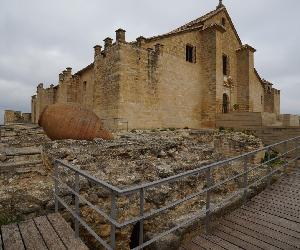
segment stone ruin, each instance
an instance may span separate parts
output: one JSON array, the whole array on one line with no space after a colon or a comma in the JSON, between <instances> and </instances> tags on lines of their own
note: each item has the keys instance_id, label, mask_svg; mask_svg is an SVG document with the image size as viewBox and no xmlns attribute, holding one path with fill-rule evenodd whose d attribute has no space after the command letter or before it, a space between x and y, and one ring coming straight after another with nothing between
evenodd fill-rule
<instances>
[{"instance_id":1,"label":"stone ruin","mask_svg":"<svg viewBox=\"0 0 300 250\"><path fill-rule=\"evenodd\" d=\"M257 149L262 147L262 141L253 136L238 132L182 129L133 130L127 133L115 133L115 140L109 141L98 139L91 141L81 141L69 140L51 141L37 125L10 125L2 128L0 147L0 223L6 223L21 220L52 212L54 208L53 191L53 160L58 158L83 170L95 177L120 188L128 187L157 180L193 169L200 166ZM188 194L193 190L201 188L205 185L205 177L189 177L184 181L164 186L160 189L154 189L145 196L146 211L154 208L158 208L179 197ZM202 208L205 203L202 197L190 201L150 220L145 221L145 237L150 238L158 232L169 227ZM109 194L104 190L82 180L81 184L81 194L92 203L105 209L109 208L110 201ZM101 237L109 240L110 224L82 203L81 208L81 215L88 224L92 226ZM137 200L135 196L128 199L117 199L120 219L135 216L138 212ZM117 233L117 249L128 249L133 239L135 228L131 226ZM181 240L181 234L175 233L154 244L153 249L170 249ZM222 180L242 170L242 164L235 164L214 172L215 181ZM218 201L228 193L240 187L241 183L237 181L215 191L214 202ZM86 231L81 231L82 239L93 249L101 249ZM63 193L64 200L69 204L73 205L73 197L66 189ZM71 185L74 178L66 173L62 173L62 177ZM69 214L64 210L63 215L72 225L72 220ZM264 155L261 155L251 161L260 163ZM258 177L253 174L249 179Z\"/></svg>"},{"instance_id":2,"label":"stone ruin","mask_svg":"<svg viewBox=\"0 0 300 250\"><path fill-rule=\"evenodd\" d=\"M31 123L31 113L23 113L20 111L9 110L5 110L4 117L4 124L22 123Z\"/></svg>"}]
</instances>

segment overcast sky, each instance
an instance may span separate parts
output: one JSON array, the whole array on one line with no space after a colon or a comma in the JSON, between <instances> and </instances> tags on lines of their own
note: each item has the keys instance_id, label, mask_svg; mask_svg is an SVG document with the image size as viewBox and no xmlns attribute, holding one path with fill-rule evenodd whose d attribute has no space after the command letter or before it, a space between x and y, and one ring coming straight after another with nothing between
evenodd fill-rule
<instances>
[{"instance_id":1,"label":"overcast sky","mask_svg":"<svg viewBox=\"0 0 300 250\"><path fill-rule=\"evenodd\" d=\"M120 28L126 29L127 41L134 40L141 35L147 37L167 32L212 10L217 6L219 0L54 0L0 0L0 123L2 123L3 109L14 109L29 113L31 96L35 93L37 84L42 81L46 86L57 83L59 73L68 66L73 67L73 73L92 62L94 44L103 44L102 40L108 36L115 38L115 29ZM257 49L255 56L255 66L262 77L274 83L275 87L282 90L282 113L295 113L300 114L300 54L299 50L300 32L300 0L223 0L243 42L249 44Z\"/></svg>"}]
</instances>

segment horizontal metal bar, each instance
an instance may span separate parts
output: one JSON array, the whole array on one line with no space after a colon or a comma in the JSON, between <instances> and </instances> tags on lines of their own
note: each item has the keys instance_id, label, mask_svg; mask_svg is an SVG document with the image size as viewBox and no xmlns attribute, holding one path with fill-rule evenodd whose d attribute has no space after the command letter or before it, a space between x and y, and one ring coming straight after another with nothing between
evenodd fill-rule
<instances>
[{"instance_id":1,"label":"horizontal metal bar","mask_svg":"<svg viewBox=\"0 0 300 250\"><path fill-rule=\"evenodd\" d=\"M210 188L204 189L201 191L190 195L183 199L179 200L176 201L166 206L156 210L149 213L145 213L145 215L141 217L137 217L134 219L125 222L121 224L122 227L126 226L130 224L135 223L141 220L144 220L155 215L165 211L193 198L202 194L208 191L213 190L217 187L218 187L230 181L232 181L238 178L243 176L246 172L250 172L254 170L252 169L245 172L245 171L232 177L227 179L212 186ZM278 171L279 171L279 169L275 171L273 171L269 174L264 176L257 181L260 182L264 179L268 177ZM242 190L236 192L235 194L228 198L228 200L232 199L232 198L241 193L245 190L244 189L240 189ZM289 164L294 161L295 161L296 158L284 165L280 166L280 168L284 167L285 165ZM246 189L249 189L253 184L246 186ZM263 166L261 165L255 168L257 169L257 168ZM221 202L226 202L226 200L225 200Z\"/></svg>"},{"instance_id":2,"label":"horizontal metal bar","mask_svg":"<svg viewBox=\"0 0 300 250\"><path fill-rule=\"evenodd\" d=\"M150 240L149 240L143 244L137 247L132 249L133 250L141 249L153 243L163 237L171 233L188 224L194 221L202 216L204 216L206 212L206 210L202 212L181 223L180 223L176 226L162 233L161 233Z\"/></svg>"},{"instance_id":3,"label":"horizontal metal bar","mask_svg":"<svg viewBox=\"0 0 300 250\"><path fill-rule=\"evenodd\" d=\"M169 204L169 205L163 207L153 211L146 213L142 216L136 217L134 219L126 221L125 222L121 224L121 227L127 226L131 224L135 223L142 220L145 220L167 210L176 206L182 203L198 196L206 192L208 190L206 189L203 190L194 194L190 195L185 198L174 202Z\"/></svg>"},{"instance_id":4,"label":"horizontal metal bar","mask_svg":"<svg viewBox=\"0 0 300 250\"><path fill-rule=\"evenodd\" d=\"M97 184L110 190L111 191L118 193L120 193L122 190L117 187L114 186L106 182L100 180L92 176L84 171L81 170L72 166L71 165L64 162L61 160L57 159L54 161L63 166L68 168L73 171L78 173L82 176L92 181Z\"/></svg>"},{"instance_id":5,"label":"horizontal metal bar","mask_svg":"<svg viewBox=\"0 0 300 250\"><path fill-rule=\"evenodd\" d=\"M220 165L224 165L227 163L249 156L253 155L257 153L273 147L284 143L290 141L300 138L300 136L298 137L293 138L280 142L276 143L254 151L247 153L234 157L214 163L198 168L166 178L149 183L147 183L135 186L130 188L124 189L121 190L120 195L124 195L131 194L138 191L138 190L142 188L147 189L155 186L162 185L165 183L168 183L189 176L199 173L209 168L213 169L219 166Z\"/></svg>"},{"instance_id":6,"label":"horizontal metal bar","mask_svg":"<svg viewBox=\"0 0 300 250\"><path fill-rule=\"evenodd\" d=\"M231 178L229 178L208 188L202 190L196 193L190 195L180 200L178 200L168 205L156 210L146 213L142 216L136 217L134 219L128 220L122 223L119 223L106 214L101 210L92 204L73 190L67 185L64 183L58 178L53 177L56 180L64 186L71 192L75 195L79 197L79 199L83 201L87 204L93 209L113 224L118 228L121 228L137 222L143 220L147 219L167 210L172 208L198 196L216 188L224 184L237 178L242 176L245 173L241 173Z\"/></svg>"},{"instance_id":7,"label":"horizontal metal bar","mask_svg":"<svg viewBox=\"0 0 300 250\"><path fill-rule=\"evenodd\" d=\"M243 188L237 191L232 195L223 200L216 204L213 204L213 208L210 210L215 211L220 205L224 204L223 205L230 200L239 195L243 193L245 189L249 189L247 188Z\"/></svg>"},{"instance_id":8,"label":"horizontal metal bar","mask_svg":"<svg viewBox=\"0 0 300 250\"><path fill-rule=\"evenodd\" d=\"M234 157L204 166L182 173L149 183L147 183L128 188L124 189L121 189L110 184L106 182L99 180L83 171L76 168L62 161L57 159L55 161L72 170L100 185L109 189L117 193L117 195L128 195L139 191L139 189L146 189L174 181L186 177L199 173L209 168L213 169L221 165L221 166L233 161L244 158L244 157L253 155L259 152L263 151L290 141L292 141L300 138L300 136L292 138L270 145L260 149Z\"/></svg>"},{"instance_id":9,"label":"horizontal metal bar","mask_svg":"<svg viewBox=\"0 0 300 250\"><path fill-rule=\"evenodd\" d=\"M184 198L171 203L168 205L158 209L151 212L145 213L144 216L136 217L133 219L121 223L121 227L122 227L138 222L138 221L147 219L157 214L174 207L189 200L201 195L202 194L207 193L205 192L213 190L216 188L230 181L234 180L239 177L243 176L244 172L243 173L236 175L233 177L229 178L210 187L202 190L196 193L194 193Z\"/></svg>"},{"instance_id":10,"label":"horizontal metal bar","mask_svg":"<svg viewBox=\"0 0 300 250\"><path fill-rule=\"evenodd\" d=\"M76 192L66 184L62 182L62 180L54 176L53 178L59 182L59 183L65 187L72 193L79 198L79 200L83 201L84 202L106 219L117 227L120 228L121 226L121 224L117 222L117 221L113 219L102 210L97 207L90 202L79 194L79 193Z\"/></svg>"},{"instance_id":11,"label":"horizontal metal bar","mask_svg":"<svg viewBox=\"0 0 300 250\"><path fill-rule=\"evenodd\" d=\"M56 195L55 196L58 200L72 215L74 217L85 227L94 238L108 250L113 250L101 237L97 235L91 227L84 221L79 217L77 215L61 198Z\"/></svg>"},{"instance_id":12,"label":"horizontal metal bar","mask_svg":"<svg viewBox=\"0 0 300 250\"><path fill-rule=\"evenodd\" d=\"M280 171L281 168L285 166L285 164L281 166L280 167L275 169L275 170L272 171L268 174L260 178L254 182L249 185L248 184L248 188L252 187L252 186L256 185L261 182L262 182L262 180L266 179L266 178L271 176L275 173L279 171Z\"/></svg>"},{"instance_id":13,"label":"horizontal metal bar","mask_svg":"<svg viewBox=\"0 0 300 250\"><path fill-rule=\"evenodd\" d=\"M206 192L214 189L230 181L232 181L244 175L246 173L244 172L241 173L236 175L212 186L210 188L204 189L201 191L190 195L184 198L185 199L178 200L168 205L156 210L149 213L145 213L144 216L135 217L134 219L128 220L122 223L118 223L118 222L114 220L89 202L85 199L83 197L79 196L81 200L85 202L89 205L104 217L118 228L121 228L126 226L137 222L141 220L144 220L162 212L167 210L196 197ZM58 180L61 183L65 185L70 191L76 195L73 190L65 184ZM266 162L254 168L256 169L268 163ZM249 169L248 172L250 172L254 170L255 169ZM268 176L264 176L261 180L262 180L270 175L266 175ZM271 160L267 162L270 162L275 160L274 158ZM280 155L278 158L282 157Z\"/></svg>"},{"instance_id":14,"label":"horizontal metal bar","mask_svg":"<svg viewBox=\"0 0 300 250\"><path fill-rule=\"evenodd\" d=\"M284 153L279 156L284 156L298 149L299 148L300 148L300 147L295 147L295 148L292 149L287 151Z\"/></svg>"}]
</instances>

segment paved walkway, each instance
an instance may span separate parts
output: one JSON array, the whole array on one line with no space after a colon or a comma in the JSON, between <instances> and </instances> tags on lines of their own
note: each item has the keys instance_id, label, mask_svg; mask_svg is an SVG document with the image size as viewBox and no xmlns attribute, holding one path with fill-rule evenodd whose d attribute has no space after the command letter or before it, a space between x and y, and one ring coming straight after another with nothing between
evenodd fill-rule
<instances>
[{"instance_id":1,"label":"paved walkway","mask_svg":"<svg viewBox=\"0 0 300 250\"><path fill-rule=\"evenodd\" d=\"M12 224L1 227L0 240L0 250L26 250L60 250L64 249L89 250L80 239L75 239L73 230L71 228L63 218L58 214L50 214L50 215L39 217L23 222L16 224Z\"/></svg>"},{"instance_id":2,"label":"paved walkway","mask_svg":"<svg viewBox=\"0 0 300 250\"><path fill-rule=\"evenodd\" d=\"M217 222L213 227L211 235L202 234L194 238L191 242L187 243L180 247L181 250L211 249L215 250L224 249L232 250L239 249L253 250L260 249L267 249L271 250L282 249L286 250L293 249L300 249L300 168L280 180L245 204L245 205L229 214Z\"/></svg>"}]
</instances>

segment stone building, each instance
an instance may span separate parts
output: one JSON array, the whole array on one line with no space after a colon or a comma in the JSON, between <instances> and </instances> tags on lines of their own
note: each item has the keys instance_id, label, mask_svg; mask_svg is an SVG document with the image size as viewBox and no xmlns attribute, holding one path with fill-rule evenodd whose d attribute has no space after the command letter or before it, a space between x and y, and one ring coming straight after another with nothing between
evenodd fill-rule
<instances>
[{"instance_id":1,"label":"stone building","mask_svg":"<svg viewBox=\"0 0 300 250\"><path fill-rule=\"evenodd\" d=\"M20 123L30 123L32 121L31 114L32 113L23 113L20 111L9 110L5 110L4 115L4 123L5 125L9 124Z\"/></svg>"},{"instance_id":2,"label":"stone building","mask_svg":"<svg viewBox=\"0 0 300 250\"><path fill-rule=\"evenodd\" d=\"M94 58L92 63L76 73L72 75L72 69L68 68L59 74L59 81L56 86L52 85L45 89L42 83L38 85L36 94L32 98L32 122L37 123L40 114L47 105L55 103L76 103L91 109L101 118L109 120L124 118L128 122L129 128L143 128L168 127L181 128L185 127L194 128L215 128L217 114L236 112L253 112L268 113L278 117L280 110L280 91L274 88L271 83L261 78L254 66L254 54L256 50L249 45L243 44L225 7L221 0L216 9L207 14L168 33L148 38L142 36L131 42L126 42L124 29L117 29L115 42L109 37L104 40L104 48L98 44L94 48Z\"/></svg>"}]
</instances>

